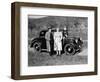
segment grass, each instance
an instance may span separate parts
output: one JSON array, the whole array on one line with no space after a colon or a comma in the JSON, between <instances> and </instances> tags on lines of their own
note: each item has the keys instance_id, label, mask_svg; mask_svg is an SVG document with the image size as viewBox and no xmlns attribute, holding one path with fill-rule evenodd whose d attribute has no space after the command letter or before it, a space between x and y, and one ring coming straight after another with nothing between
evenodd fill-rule
<instances>
[{"instance_id":1,"label":"grass","mask_svg":"<svg viewBox=\"0 0 100 82\"><path fill-rule=\"evenodd\" d=\"M57 65L69 65L82 64L86 64L87 62L87 55L81 56L83 55L78 55L70 56L63 54L60 56L55 56L57 55L51 56L47 53L43 53L45 52L41 53L36 52L38 53L35 52L35 53L29 51L28 54L29 52L29 56L28 61L29 59L28 64L30 66L44 66Z\"/></svg>"},{"instance_id":2,"label":"grass","mask_svg":"<svg viewBox=\"0 0 100 82\"><path fill-rule=\"evenodd\" d=\"M70 56L63 54L60 56L56 56L56 53L54 56L50 56L49 53L44 52L40 53L36 51L32 48L29 47L28 50L28 66L43 66L58 65L72 65L83 64L87 64L88 62L88 53L87 55L88 51L87 46L87 41L84 41L83 48L82 52L78 53L73 56Z\"/></svg>"}]
</instances>

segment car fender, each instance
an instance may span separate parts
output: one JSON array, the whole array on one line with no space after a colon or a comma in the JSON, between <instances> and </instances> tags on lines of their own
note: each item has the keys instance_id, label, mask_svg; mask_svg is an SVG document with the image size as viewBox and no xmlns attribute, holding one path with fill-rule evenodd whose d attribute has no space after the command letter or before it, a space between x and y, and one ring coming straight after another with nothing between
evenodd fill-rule
<instances>
[{"instance_id":1,"label":"car fender","mask_svg":"<svg viewBox=\"0 0 100 82\"><path fill-rule=\"evenodd\" d=\"M39 38L36 38L32 39L30 46L31 47L33 47L33 44L36 42L40 42L40 39Z\"/></svg>"}]
</instances>

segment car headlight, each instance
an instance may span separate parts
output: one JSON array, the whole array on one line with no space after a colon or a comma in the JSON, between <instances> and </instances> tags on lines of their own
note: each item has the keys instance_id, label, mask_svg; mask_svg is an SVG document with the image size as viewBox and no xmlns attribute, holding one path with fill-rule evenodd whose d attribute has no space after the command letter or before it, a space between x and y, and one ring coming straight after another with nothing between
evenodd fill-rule
<instances>
[{"instance_id":1,"label":"car headlight","mask_svg":"<svg viewBox=\"0 0 100 82\"><path fill-rule=\"evenodd\" d=\"M75 42L78 43L78 39L76 39Z\"/></svg>"},{"instance_id":2,"label":"car headlight","mask_svg":"<svg viewBox=\"0 0 100 82\"><path fill-rule=\"evenodd\" d=\"M81 45L79 45L79 48L81 48Z\"/></svg>"}]
</instances>

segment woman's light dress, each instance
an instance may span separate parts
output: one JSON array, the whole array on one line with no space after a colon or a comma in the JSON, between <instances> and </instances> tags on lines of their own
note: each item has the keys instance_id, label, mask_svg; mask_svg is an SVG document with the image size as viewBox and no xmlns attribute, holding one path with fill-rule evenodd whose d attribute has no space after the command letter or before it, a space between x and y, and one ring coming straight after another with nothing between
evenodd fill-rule
<instances>
[{"instance_id":1,"label":"woman's light dress","mask_svg":"<svg viewBox=\"0 0 100 82\"><path fill-rule=\"evenodd\" d=\"M60 51L62 50L62 32L54 32L54 50L57 51L57 50Z\"/></svg>"}]
</instances>

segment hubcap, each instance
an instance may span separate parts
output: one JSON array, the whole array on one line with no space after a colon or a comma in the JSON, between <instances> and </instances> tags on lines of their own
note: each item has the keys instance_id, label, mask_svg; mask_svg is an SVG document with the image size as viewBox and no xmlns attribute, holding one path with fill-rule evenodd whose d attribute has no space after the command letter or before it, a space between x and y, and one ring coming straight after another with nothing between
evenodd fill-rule
<instances>
[{"instance_id":1,"label":"hubcap","mask_svg":"<svg viewBox=\"0 0 100 82\"><path fill-rule=\"evenodd\" d=\"M39 43L35 43L34 46L34 48L38 51L40 51L40 47Z\"/></svg>"},{"instance_id":2,"label":"hubcap","mask_svg":"<svg viewBox=\"0 0 100 82\"><path fill-rule=\"evenodd\" d=\"M65 49L66 54L69 55L73 55L75 52L74 47L71 45L66 45L64 51Z\"/></svg>"}]
</instances>

